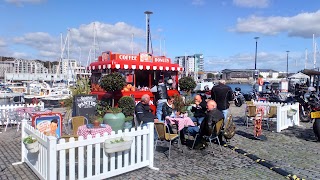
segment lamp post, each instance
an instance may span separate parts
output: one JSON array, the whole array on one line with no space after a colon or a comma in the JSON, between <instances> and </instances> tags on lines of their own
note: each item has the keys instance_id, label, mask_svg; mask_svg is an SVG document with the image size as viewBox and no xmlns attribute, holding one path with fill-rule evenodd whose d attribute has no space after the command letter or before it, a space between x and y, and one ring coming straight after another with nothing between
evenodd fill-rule
<instances>
[{"instance_id":1,"label":"lamp post","mask_svg":"<svg viewBox=\"0 0 320 180\"><path fill-rule=\"evenodd\" d=\"M255 41L256 39L255 53L255 63L254 70L255 68L254 76L254 80L256 80L257 74L256 75L257 71L257 46L259 37L254 37Z\"/></svg>"},{"instance_id":2,"label":"lamp post","mask_svg":"<svg viewBox=\"0 0 320 180\"><path fill-rule=\"evenodd\" d=\"M254 37L254 38L256 41L255 56L255 71L257 67L256 68L257 58L257 44L259 37Z\"/></svg>"},{"instance_id":3,"label":"lamp post","mask_svg":"<svg viewBox=\"0 0 320 180\"><path fill-rule=\"evenodd\" d=\"M287 75L286 73L287 76L286 76L288 80L288 55L290 51L287 50L286 53L287 51L287 58L286 71Z\"/></svg>"},{"instance_id":4,"label":"lamp post","mask_svg":"<svg viewBox=\"0 0 320 180\"><path fill-rule=\"evenodd\" d=\"M146 52L149 53L149 48L150 32L150 15L154 13L150 11L145 11L144 14L146 14Z\"/></svg>"}]
</instances>

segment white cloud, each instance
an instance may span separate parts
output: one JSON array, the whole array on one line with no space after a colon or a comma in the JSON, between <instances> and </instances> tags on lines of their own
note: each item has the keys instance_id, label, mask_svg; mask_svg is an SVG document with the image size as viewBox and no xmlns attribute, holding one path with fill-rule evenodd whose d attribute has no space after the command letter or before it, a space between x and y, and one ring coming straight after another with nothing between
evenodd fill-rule
<instances>
[{"instance_id":1,"label":"white cloud","mask_svg":"<svg viewBox=\"0 0 320 180\"><path fill-rule=\"evenodd\" d=\"M260 33L268 35L275 35L281 33L288 33L289 36L294 36L299 37L308 38L312 37L312 34L318 34L320 31L320 10L313 13L301 13L297 15L290 17L285 17L277 16L267 17L251 16L247 18L238 18L236 27L230 31L234 31L244 33Z\"/></svg>"},{"instance_id":2,"label":"white cloud","mask_svg":"<svg viewBox=\"0 0 320 180\"><path fill-rule=\"evenodd\" d=\"M96 32L96 56L100 55L102 51L110 50L110 51L130 54L132 50L132 34L134 34L134 41L133 45L134 53L142 52L145 40L145 33L143 29L140 29L123 22L119 22L114 24L109 24L98 22L94 22L87 24L83 24L76 28L70 28L70 34L69 47L70 58L78 59L81 51L81 56L82 64L86 63L88 58L90 49L92 54L94 51L94 28ZM31 32L20 37L16 37L11 41L17 46L21 46L26 47L25 53L32 52L34 58L55 60L59 58L61 54L60 49L60 36L51 34L44 32ZM64 54L65 59L67 54L67 44ZM66 37L66 33L64 33L63 44L64 44Z\"/></svg>"},{"instance_id":3,"label":"white cloud","mask_svg":"<svg viewBox=\"0 0 320 180\"><path fill-rule=\"evenodd\" d=\"M270 1L268 0L233 0L233 4L240 7L255 8L265 8L269 6Z\"/></svg>"},{"instance_id":4,"label":"white cloud","mask_svg":"<svg viewBox=\"0 0 320 180\"><path fill-rule=\"evenodd\" d=\"M8 46L7 45L7 44L4 39L0 38L0 47Z\"/></svg>"},{"instance_id":5,"label":"white cloud","mask_svg":"<svg viewBox=\"0 0 320 180\"><path fill-rule=\"evenodd\" d=\"M255 58L254 53L250 54L251 53L241 53L225 58L219 57L209 58L205 57L206 64L209 65L205 67L215 68L217 69L204 69L209 70L219 71L225 69L254 69ZM283 72L286 71L286 52L281 53L273 52L258 52L257 57L257 69L270 69ZM305 63L304 56L301 55L301 52L290 52L289 57L289 61L288 66L289 72L297 72L305 68ZM306 68L312 68L313 65L310 59Z\"/></svg>"},{"instance_id":6,"label":"white cloud","mask_svg":"<svg viewBox=\"0 0 320 180\"><path fill-rule=\"evenodd\" d=\"M200 6L205 4L205 0L192 0L192 5Z\"/></svg>"},{"instance_id":7,"label":"white cloud","mask_svg":"<svg viewBox=\"0 0 320 180\"><path fill-rule=\"evenodd\" d=\"M25 4L37 4L47 1L45 0L5 0L5 2L14 4L18 6L23 6Z\"/></svg>"}]
</instances>

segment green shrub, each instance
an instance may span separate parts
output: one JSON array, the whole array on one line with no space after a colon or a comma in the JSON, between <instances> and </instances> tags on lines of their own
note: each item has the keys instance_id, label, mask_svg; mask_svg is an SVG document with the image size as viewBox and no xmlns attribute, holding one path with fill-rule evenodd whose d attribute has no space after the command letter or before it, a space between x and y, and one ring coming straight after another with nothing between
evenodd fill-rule
<instances>
[{"instance_id":1,"label":"green shrub","mask_svg":"<svg viewBox=\"0 0 320 180\"><path fill-rule=\"evenodd\" d=\"M120 90L126 85L126 81L125 79L120 73L116 72L114 73L108 74L102 77L102 78L100 82L100 86L106 91L112 92Z\"/></svg>"},{"instance_id":2,"label":"green shrub","mask_svg":"<svg viewBox=\"0 0 320 180\"><path fill-rule=\"evenodd\" d=\"M188 76L189 77L184 77L180 79L179 80L179 86L181 91L190 92L196 87L196 83L194 79L193 78Z\"/></svg>"},{"instance_id":3,"label":"green shrub","mask_svg":"<svg viewBox=\"0 0 320 180\"><path fill-rule=\"evenodd\" d=\"M133 98L129 96L124 96L120 98L118 102L118 107L122 109L122 113L123 112L125 116L133 116L134 114L135 106L135 102Z\"/></svg>"}]
</instances>

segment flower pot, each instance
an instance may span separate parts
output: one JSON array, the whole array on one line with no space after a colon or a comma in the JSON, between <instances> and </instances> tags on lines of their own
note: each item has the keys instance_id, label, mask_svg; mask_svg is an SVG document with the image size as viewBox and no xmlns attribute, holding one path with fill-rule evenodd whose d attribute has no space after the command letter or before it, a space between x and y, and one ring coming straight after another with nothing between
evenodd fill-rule
<instances>
[{"instance_id":1,"label":"flower pot","mask_svg":"<svg viewBox=\"0 0 320 180\"><path fill-rule=\"evenodd\" d=\"M36 141L30 144L28 144L24 143L26 148L28 151L28 152L33 153L35 153L39 151L39 143L40 142Z\"/></svg>"},{"instance_id":2,"label":"flower pot","mask_svg":"<svg viewBox=\"0 0 320 180\"><path fill-rule=\"evenodd\" d=\"M119 152L123 151L128 150L131 148L131 145L133 141L133 138L131 137L123 137L124 142L116 142L114 141L119 140L122 138L117 138L109 139L105 140L104 145L104 149L105 153L110 153ZM112 143L113 142L115 143Z\"/></svg>"},{"instance_id":3,"label":"flower pot","mask_svg":"<svg viewBox=\"0 0 320 180\"><path fill-rule=\"evenodd\" d=\"M99 128L100 126L100 122L97 120L96 119L93 123L94 128Z\"/></svg>"},{"instance_id":4,"label":"flower pot","mask_svg":"<svg viewBox=\"0 0 320 180\"><path fill-rule=\"evenodd\" d=\"M122 130L124 126L125 119L125 115L122 113L106 113L103 118L104 119L104 123L110 125L113 131L117 132L118 130Z\"/></svg>"}]
</instances>

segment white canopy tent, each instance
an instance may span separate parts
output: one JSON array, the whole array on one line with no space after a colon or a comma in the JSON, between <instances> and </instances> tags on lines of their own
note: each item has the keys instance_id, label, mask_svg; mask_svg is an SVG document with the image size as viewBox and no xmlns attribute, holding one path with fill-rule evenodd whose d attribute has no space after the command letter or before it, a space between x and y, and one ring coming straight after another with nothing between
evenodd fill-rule
<instances>
[{"instance_id":1,"label":"white canopy tent","mask_svg":"<svg viewBox=\"0 0 320 180\"><path fill-rule=\"evenodd\" d=\"M288 77L290 79L307 79L311 78L307 75L303 73L299 72L300 73L297 73Z\"/></svg>"}]
</instances>

